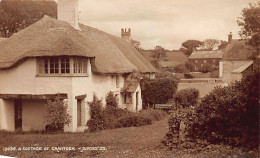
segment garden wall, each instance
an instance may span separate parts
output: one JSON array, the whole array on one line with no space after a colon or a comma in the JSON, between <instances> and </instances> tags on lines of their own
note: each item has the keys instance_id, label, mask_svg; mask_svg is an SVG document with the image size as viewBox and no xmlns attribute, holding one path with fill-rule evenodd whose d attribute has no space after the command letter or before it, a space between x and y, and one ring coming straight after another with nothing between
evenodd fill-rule
<instances>
[{"instance_id":1,"label":"garden wall","mask_svg":"<svg viewBox=\"0 0 260 158\"><path fill-rule=\"evenodd\" d=\"M193 83L179 83L178 86L178 90L189 88L194 88L199 90L199 98L201 98L205 96L207 94L215 88L213 87L222 86L227 86L227 83L219 82L195 82Z\"/></svg>"}]
</instances>

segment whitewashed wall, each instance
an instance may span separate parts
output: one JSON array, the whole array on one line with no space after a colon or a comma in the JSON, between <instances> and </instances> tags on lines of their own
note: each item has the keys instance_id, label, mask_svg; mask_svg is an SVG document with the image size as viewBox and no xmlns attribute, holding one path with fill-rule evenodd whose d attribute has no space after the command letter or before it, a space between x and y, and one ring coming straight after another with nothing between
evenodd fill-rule
<instances>
[{"instance_id":1,"label":"whitewashed wall","mask_svg":"<svg viewBox=\"0 0 260 158\"><path fill-rule=\"evenodd\" d=\"M94 92L97 96L97 97L103 100L105 106L105 97L109 91L113 91L114 93L119 95L119 103L121 103L120 90L124 84L124 78L119 74L119 80L120 82L118 88L116 85L116 75L102 75L96 74L91 72L91 65L88 59L88 77L36 77L36 58L30 58L25 61L17 66L9 69L0 70L0 94L35 94L33 95L42 94L47 94L68 93L68 98L69 112L72 117L72 122L69 126L65 127L65 131L76 132L77 130L77 101L74 96L84 95L88 96L83 100L85 108L83 116L84 118L83 125L90 118L89 113L89 107L87 102L92 101ZM27 116L23 119L23 130L42 130L44 124L34 125L30 126L30 120L33 119L38 123L43 121L43 114L40 113L41 117ZM25 115L37 115L35 112L39 109L43 108L41 104L38 108L34 107L38 106L33 103L25 102L23 100L23 108ZM12 120L13 116L8 114L9 115L1 115L0 119L5 120L3 119L10 120L9 122L1 121L1 129L7 128L7 124L15 121ZM10 105L5 104L5 100L0 103L0 111L2 114L5 108L14 107L13 103ZM14 128L9 127L7 129L14 130ZM140 106L143 102L139 102ZM141 95L141 91L139 94ZM10 113L12 113L10 109Z\"/></svg>"}]
</instances>

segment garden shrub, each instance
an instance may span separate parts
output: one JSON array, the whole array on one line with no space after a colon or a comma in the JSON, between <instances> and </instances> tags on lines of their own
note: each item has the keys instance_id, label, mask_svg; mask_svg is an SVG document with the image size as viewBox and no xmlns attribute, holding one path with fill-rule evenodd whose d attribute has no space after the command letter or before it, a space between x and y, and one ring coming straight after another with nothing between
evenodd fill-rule
<instances>
[{"instance_id":1,"label":"garden shrub","mask_svg":"<svg viewBox=\"0 0 260 158\"><path fill-rule=\"evenodd\" d=\"M68 113L68 107L67 102L64 102L59 96L53 100L48 100L46 105L47 109L47 112L45 116L46 122L47 123L46 127L46 131L52 131L50 132L58 131L62 132L64 128L65 125L69 125L71 121L71 117Z\"/></svg>"},{"instance_id":2,"label":"garden shrub","mask_svg":"<svg viewBox=\"0 0 260 158\"><path fill-rule=\"evenodd\" d=\"M205 73L211 72L217 69L216 66L209 64L205 63L207 64L203 64L201 68L201 72L204 73Z\"/></svg>"},{"instance_id":3,"label":"garden shrub","mask_svg":"<svg viewBox=\"0 0 260 158\"><path fill-rule=\"evenodd\" d=\"M155 79L151 80L147 79L142 80L142 84L141 89L142 87L143 103L147 106L157 104L165 104L171 98L173 98L173 96L176 91L177 87L176 80L175 80L171 78L157 78L159 79Z\"/></svg>"},{"instance_id":4,"label":"garden shrub","mask_svg":"<svg viewBox=\"0 0 260 158\"><path fill-rule=\"evenodd\" d=\"M189 88L185 89L177 91L174 97L174 101L176 106L180 106L185 107L194 106L198 103L199 95L199 91L196 89L192 88Z\"/></svg>"},{"instance_id":5,"label":"garden shrub","mask_svg":"<svg viewBox=\"0 0 260 158\"><path fill-rule=\"evenodd\" d=\"M122 117L123 116L128 115L130 112L126 109L124 109L108 106L104 109L103 113L104 119L104 128L107 129L112 129L116 128L117 122L118 122L118 118Z\"/></svg>"},{"instance_id":6,"label":"garden shrub","mask_svg":"<svg viewBox=\"0 0 260 158\"><path fill-rule=\"evenodd\" d=\"M184 145L180 140L179 129L180 131L180 122L183 121L185 125L187 140L185 144L191 145L195 143L195 146L200 145L204 146L210 143L223 143L234 146L239 146L250 150L259 146L259 102L259 72L256 72L247 76L240 81L232 84L226 87L217 87L202 99L198 106L193 107L179 108L171 114L169 121L169 130L165 137L164 144L171 148L178 146L178 147ZM200 142L204 142L201 145Z\"/></svg>"},{"instance_id":7,"label":"garden shrub","mask_svg":"<svg viewBox=\"0 0 260 158\"><path fill-rule=\"evenodd\" d=\"M189 70L186 65L187 64L180 64L175 66L174 67L174 71L177 73L188 73L189 71Z\"/></svg>"},{"instance_id":8,"label":"garden shrub","mask_svg":"<svg viewBox=\"0 0 260 158\"><path fill-rule=\"evenodd\" d=\"M195 137L206 139L208 139L213 142L226 140L224 141L231 145L241 145L247 148L254 148L258 146L259 134L259 78L259 72L257 72L252 75L250 75L242 79L242 81L235 83L227 87L218 87L216 88L202 99L200 105L196 108L194 122L193 122L189 131Z\"/></svg>"},{"instance_id":9,"label":"garden shrub","mask_svg":"<svg viewBox=\"0 0 260 158\"><path fill-rule=\"evenodd\" d=\"M118 107L118 104L117 99L113 92L110 91L107 95L106 98L106 106L117 107Z\"/></svg>"},{"instance_id":10,"label":"garden shrub","mask_svg":"<svg viewBox=\"0 0 260 158\"><path fill-rule=\"evenodd\" d=\"M93 96L93 100L92 102L88 102L90 109L90 117L91 117L89 121L88 119L87 125L89 129L90 132L99 131L103 130L104 129L105 129L104 125L104 121L103 110L102 100L101 100L96 97L96 95Z\"/></svg>"},{"instance_id":11,"label":"garden shrub","mask_svg":"<svg viewBox=\"0 0 260 158\"><path fill-rule=\"evenodd\" d=\"M122 117L118 119L117 126L116 126L117 128L124 127L133 127L131 126L137 127L145 125L148 125L152 123L152 120L150 118L146 118L142 116L133 114L128 114L130 115L122 116Z\"/></svg>"},{"instance_id":12,"label":"garden shrub","mask_svg":"<svg viewBox=\"0 0 260 158\"><path fill-rule=\"evenodd\" d=\"M152 121L157 121L163 118L167 115L166 112L151 109L146 111L147 110L143 110L140 112L131 112L126 109L122 109L117 106L113 106L108 102L107 101L107 105L104 109L102 105L102 100L99 100L94 94L93 101L89 102L90 108L90 113L91 117L87 124L88 127L90 132L100 131L106 129L111 129L124 127L137 126L147 125L152 123ZM116 99L111 91L107 96L106 100L110 99L109 100L114 104Z\"/></svg>"},{"instance_id":13,"label":"garden shrub","mask_svg":"<svg viewBox=\"0 0 260 158\"><path fill-rule=\"evenodd\" d=\"M193 78L195 77L191 74L187 73L185 75L184 73L184 78L189 79Z\"/></svg>"}]
</instances>

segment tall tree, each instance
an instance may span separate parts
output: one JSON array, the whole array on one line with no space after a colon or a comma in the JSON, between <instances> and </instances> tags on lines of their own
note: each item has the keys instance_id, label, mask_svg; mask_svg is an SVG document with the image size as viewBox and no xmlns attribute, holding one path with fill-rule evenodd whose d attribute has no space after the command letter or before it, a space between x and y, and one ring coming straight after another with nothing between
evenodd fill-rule
<instances>
[{"instance_id":1,"label":"tall tree","mask_svg":"<svg viewBox=\"0 0 260 158\"><path fill-rule=\"evenodd\" d=\"M184 42L183 41L182 46L184 49L187 49L183 52L188 56L193 52L191 51L197 50L195 49L204 43L198 40L188 40Z\"/></svg>"},{"instance_id":2,"label":"tall tree","mask_svg":"<svg viewBox=\"0 0 260 158\"><path fill-rule=\"evenodd\" d=\"M248 44L256 48L256 49L260 50L260 2L256 2L258 3L250 4L249 3L249 7L242 10L242 17L239 17L237 22L241 29L239 32L239 33L242 39L243 38L249 39L249 40Z\"/></svg>"},{"instance_id":3,"label":"tall tree","mask_svg":"<svg viewBox=\"0 0 260 158\"><path fill-rule=\"evenodd\" d=\"M163 56L166 56L164 48L160 46L156 46L153 52L152 56L157 59L159 59Z\"/></svg>"},{"instance_id":4,"label":"tall tree","mask_svg":"<svg viewBox=\"0 0 260 158\"><path fill-rule=\"evenodd\" d=\"M0 2L0 37L9 37L14 33L18 32L20 30L25 28L39 20L45 15L47 15L54 18L57 18L57 6L56 2L52 1L38 0L40 1L26 0L3 0L1 1Z\"/></svg>"},{"instance_id":5,"label":"tall tree","mask_svg":"<svg viewBox=\"0 0 260 158\"><path fill-rule=\"evenodd\" d=\"M201 50L211 51L218 47L220 45L220 41L215 39L208 39L204 40L202 45L200 47Z\"/></svg>"}]
</instances>

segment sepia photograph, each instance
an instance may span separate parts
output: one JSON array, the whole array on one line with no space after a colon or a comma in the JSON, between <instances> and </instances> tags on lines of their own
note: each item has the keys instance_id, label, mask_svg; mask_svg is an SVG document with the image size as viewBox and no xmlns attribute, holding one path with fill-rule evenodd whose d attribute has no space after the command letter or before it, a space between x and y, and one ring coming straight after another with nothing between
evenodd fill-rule
<instances>
[{"instance_id":1,"label":"sepia photograph","mask_svg":"<svg viewBox=\"0 0 260 158\"><path fill-rule=\"evenodd\" d=\"M259 126L260 122L260 1L256 0L97 0L0 0L0 158L177 158L258 158L260 150Z\"/></svg>"}]
</instances>

